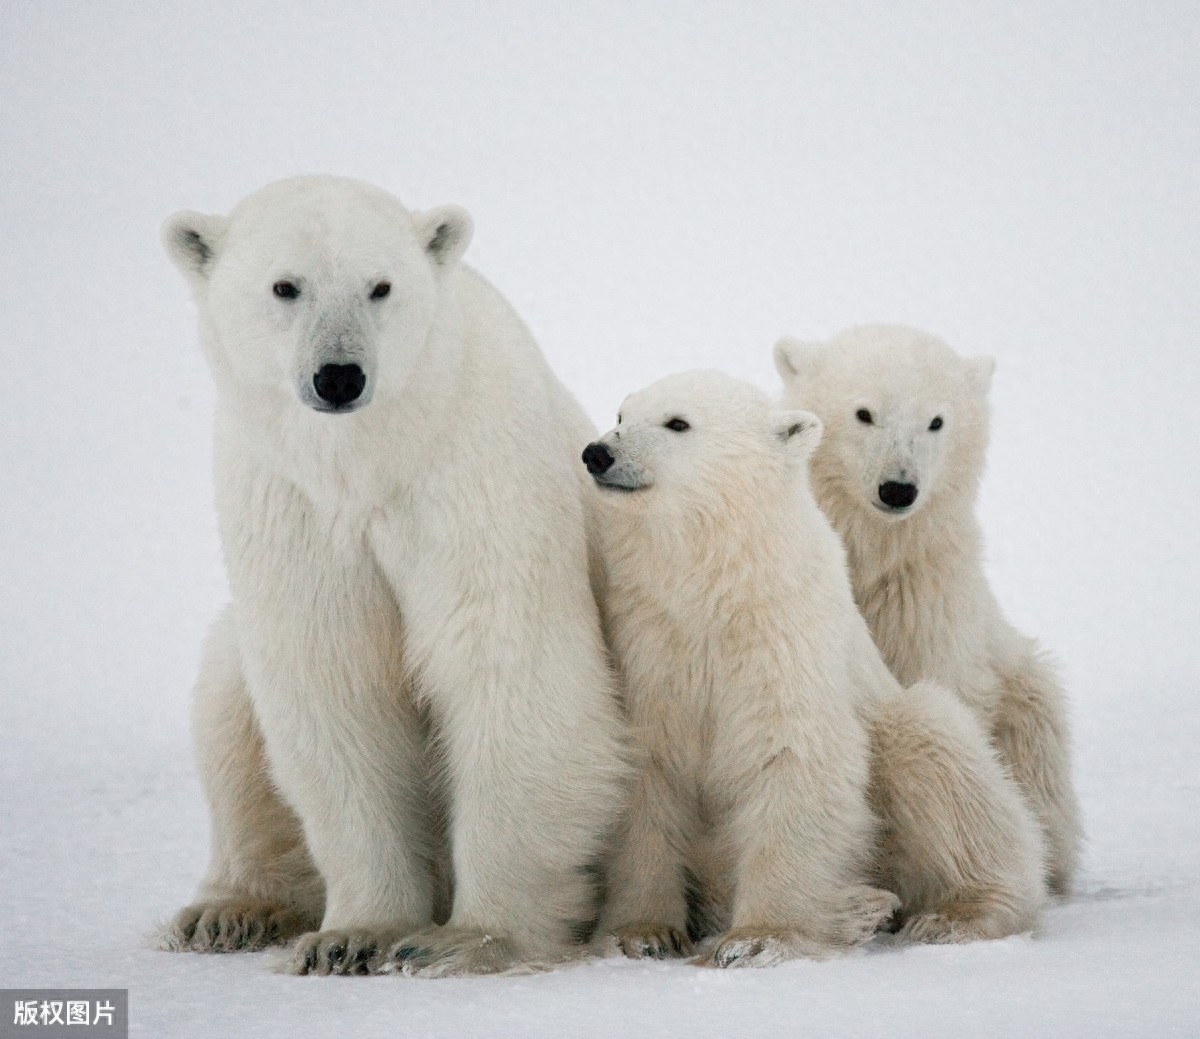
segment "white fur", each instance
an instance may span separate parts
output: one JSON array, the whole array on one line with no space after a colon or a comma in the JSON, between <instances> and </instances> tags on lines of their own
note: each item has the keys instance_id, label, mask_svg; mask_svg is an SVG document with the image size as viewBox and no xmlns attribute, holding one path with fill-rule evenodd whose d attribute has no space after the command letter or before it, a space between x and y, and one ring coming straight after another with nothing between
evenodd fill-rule
<instances>
[{"instance_id":1,"label":"white fur","mask_svg":"<svg viewBox=\"0 0 1200 1039\"><path fill-rule=\"evenodd\" d=\"M545 363L526 328L492 286L457 261L470 239L470 218L454 206L414 215L380 189L349 180L313 176L273 184L240 203L228 218L179 213L163 227L167 249L191 282L219 395L216 460L217 505L233 597L231 611L214 632L197 689L196 733L213 818L213 861L198 900L172 927L165 944L198 949L239 946L236 935L261 932L261 919L231 921L217 943L194 926L215 905L252 901L258 918L286 907L291 930L321 926L298 943L290 968L299 971L399 970L430 975L502 971L571 954L576 933L594 914L591 869L623 798L620 721L589 581L586 522L575 461L590 424ZM360 364L368 383L353 414L321 413L312 378L325 363ZM281 300L271 289L280 280L297 285L299 296ZM386 279L391 294L372 300L371 289Z\"/></svg>"},{"instance_id":2,"label":"white fur","mask_svg":"<svg viewBox=\"0 0 1200 1039\"><path fill-rule=\"evenodd\" d=\"M822 436L819 419L803 411L772 413L762 393L716 372L672 376L625 400L617 427L599 441L612 463L595 477L605 511L600 530L609 583L605 606L607 630L621 669L642 769L610 872L610 898L601 921L608 942L631 956L679 954L690 949L689 912L701 901L720 935L704 961L716 965L765 965L798 955L828 955L865 941L898 906L886 886L899 893L907 932L927 940L950 941L1012 933L1034 925L1040 900L1040 847L1034 826L972 721L945 692L929 685L904 693L884 666L852 601L842 546L809 491L805 463ZM667 425L681 418L689 427L678 432Z\"/></svg>"},{"instance_id":3,"label":"white fur","mask_svg":"<svg viewBox=\"0 0 1200 1039\"><path fill-rule=\"evenodd\" d=\"M849 673L857 616L850 604L830 609L842 581L837 540L804 490L803 461L821 433L812 415L788 415L773 424L763 395L727 377L703 372L668 378L625 400L618 427L600 440L617 461L596 483L607 507L600 533L609 580L605 619L625 682L626 703L643 756L641 775L611 871L603 927L630 954L686 949L686 873L709 895L724 932L708 956L713 965L763 965L799 955L830 955L865 941L897 906L895 897L868 884L876 824L868 803L868 736L860 717L864 696ZM683 433L664 427L674 417L691 424ZM791 538L796 523L808 536Z\"/></svg>"},{"instance_id":4,"label":"white fur","mask_svg":"<svg viewBox=\"0 0 1200 1039\"><path fill-rule=\"evenodd\" d=\"M812 465L814 489L819 503L845 541L857 603L886 662L903 684L930 678L952 689L977 717L1041 823L1048 855L1048 880L1053 893L1070 891L1077 867L1080 824L1070 777L1066 700L1055 675L1035 643L1016 632L1005 620L983 574L981 533L973 511L986 451L988 418L986 395L994 363L990 358L963 359L932 336L899 326L867 326L844 332L826 345L784 340L776 348L776 362L785 384L784 404L814 410L826 425L826 434ZM884 511L878 490L885 481L902 481L916 486L917 499L902 513ZM855 416L863 408L871 415L869 425ZM935 418L941 418L941 428L929 429Z\"/></svg>"}]
</instances>

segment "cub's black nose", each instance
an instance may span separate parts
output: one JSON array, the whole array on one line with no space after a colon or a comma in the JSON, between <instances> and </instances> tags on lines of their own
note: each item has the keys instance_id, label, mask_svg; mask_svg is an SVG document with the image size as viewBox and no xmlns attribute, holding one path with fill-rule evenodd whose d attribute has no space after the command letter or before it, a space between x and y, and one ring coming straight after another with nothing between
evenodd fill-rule
<instances>
[{"instance_id":1,"label":"cub's black nose","mask_svg":"<svg viewBox=\"0 0 1200 1039\"><path fill-rule=\"evenodd\" d=\"M358 364L324 364L313 378L313 385L320 399L336 407L341 407L358 399L365 388L366 375Z\"/></svg>"},{"instance_id":2,"label":"cub's black nose","mask_svg":"<svg viewBox=\"0 0 1200 1039\"><path fill-rule=\"evenodd\" d=\"M610 452L602 443L594 442L586 446L582 454L582 459L591 475L600 475L607 471L613 464L615 460Z\"/></svg>"},{"instance_id":3,"label":"cub's black nose","mask_svg":"<svg viewBox=\"0 0 1200 1039\"><path fill-rule=\"evenodd\" d=\"M888 481L878 487L878 497L887 506L898 509L909 507L916 499L918 495L918 488L913 484Z\"/></svg>"}]
</instances>

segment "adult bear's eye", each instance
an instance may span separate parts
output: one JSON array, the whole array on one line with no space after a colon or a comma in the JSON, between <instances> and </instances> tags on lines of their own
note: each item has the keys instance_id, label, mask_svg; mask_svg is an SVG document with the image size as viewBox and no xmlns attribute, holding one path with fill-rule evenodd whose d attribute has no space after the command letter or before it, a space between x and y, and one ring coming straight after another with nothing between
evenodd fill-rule
<instances>
[{"instance_id":1,"label":"adult bear's eye","mask_svg":"<svg viewBox=\"0 0 1200 1039\"><path fill-rule=\"evenodd\" d=\"M858 410L856 413L856 417L861 423L869 425L873 423L873 418L871 412L867 409L863 408Z\"/></svg>"},{"instance_id":2,"label":"adult bear's eye","mask_svg":"<svg viewBox=\"0 0 1200 1039\"><path fill-rule=\"evenodd\" d=\"M935 416L929 425L928 429L931 431L936 431L942 428L944 423L941 416Z\"/></svg>"},{"instance_id":3,"label":"adult bear's eye","mask_svg":"<svg viewBox=\"0 0 1200 1039\"><path fill-rule=\"evenodd\" d=\"M378 283L373 289L370 294L371 300L378 300L387 297L390 292L391 286L390 282L385 280Z\"/></svg>"},{"instance_id":4,"label":"adult bear's eye","mask_svg":"<svg viewBox=\"0 0 1200 1039\"><path fill-rule=\"evenodd\" d=\"M675 417L664 423L665 428L669 429L676 432L683 432L690 429L690 425L687 421L680 417Z\"/></svg>"},{"instance_id":5,"label":"adult bear's eye","mask_svg":"<svg viewBox=\"0 0 1200 1039\"><path fill-rule=\"evenodd\" d=\"M299 289L293 282L287 281L279 281L273 284L273 291L276 296L283 299L295 299L299 294Z\"/></svg>"}]
</instances>

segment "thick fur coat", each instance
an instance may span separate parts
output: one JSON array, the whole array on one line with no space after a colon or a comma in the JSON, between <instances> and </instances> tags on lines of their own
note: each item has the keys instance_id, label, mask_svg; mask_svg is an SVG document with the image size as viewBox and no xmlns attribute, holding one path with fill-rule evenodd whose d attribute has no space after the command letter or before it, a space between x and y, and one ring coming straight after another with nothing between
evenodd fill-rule
<instances>
[{"instance_id":1,"label":"thick fur coat","mask_svg":"<svg viewBox=\"0 0 1200 1039\"><path fill-rule=\"evenodd\" d=\"M893 916L913 938L945 942L1006 934L1034 925L1041 899L1041 848L1035 826L969 715L944 690L925 685L903 692L882 661L853 602L841 543L813 499L805 469L822 433L819 419L805 411L773 412L759 391L719 373L697 372L665 379L624 401L616 427L584 452L602 508L599 537L608 583L604 612L638 752L639 776L612 862L602 928L605 941L632 956L682 954L708 929L703 962L721 966L765 965L801 955L828 956L862 943Z\"/></svg>"},{"instance_id":2,"label":"thick fur coat","mask_svg":"<svg viewBox=\"0 0 1200 1039\"><path fill-rule=\"evenodd\" d=\"M524 325L494 288L459 261L472 233L469 216L455 206L412 214L389 194L359 182L314 176L274 184L245 200L226 218L183 212L166 221L164 243L196 295L203 344L217 385L216 502L233 601L213 631L196 688L195 735L213 821L212 861L197 898L167 930L166 946L204 951L251 948L300 934L290 966L297 972L401 971L433 976L510 970L569 955L595 914L594 867L624 797L621 722L590 582L587 531L576 452L592 431L575 401L552 374Z\"/></svg>"},{"instance_id":3,"label":"thick fur coat","mask_svg":"<svg viewBox=\"0 0 1200 1039\"><path fill-rule=\"evenodd\" d=\"M1066 697L1050 665L1036 644L1013 629L1005 619L984 577L981 530L973 512L988 440L987 392L995 362L988 358L964 359L931 335L898 326L867 326L847 331L826 344L784 340L776 348L776 364L784 380L784 406L808 408L821 417L826 433L812 460L813 486L819 503L843 539L847 550L855 599L888 666L904 685L928 678L950 688L975 715L1039 820L1047 848L1047 877L1052 893L1068 894L1076 875L1081 834L1078 808L1071 780Z\"/></svg>"}]
</instances>

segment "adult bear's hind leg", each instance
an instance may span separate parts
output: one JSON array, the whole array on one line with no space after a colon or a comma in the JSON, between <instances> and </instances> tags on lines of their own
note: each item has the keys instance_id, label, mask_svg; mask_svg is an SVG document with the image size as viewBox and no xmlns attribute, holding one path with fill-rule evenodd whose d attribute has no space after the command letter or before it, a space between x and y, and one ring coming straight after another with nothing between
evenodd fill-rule
<instances>
[{"instance_id":1,"label":"adult bear's hind leg","mask_svg":"<svg viewBox=\"0 0 1200 1039\"><path fill-rule=\"evenodd\" d=\"M261 735L244 682L231 614L228 607L216 622L207 639L193 700L193 731L200 772L209 806L211 825L211 859L194 901L179 912L158 937L159 948L172 951L220 952L251 951L287 941L320 924L324 901L323 884L306 847L298 818L282 800L270 778Z\"/></svg>"}]
</instances>

